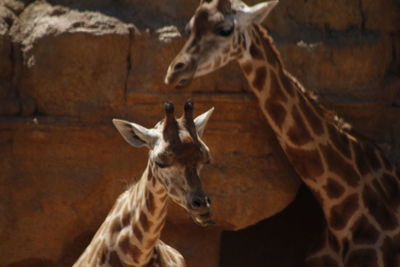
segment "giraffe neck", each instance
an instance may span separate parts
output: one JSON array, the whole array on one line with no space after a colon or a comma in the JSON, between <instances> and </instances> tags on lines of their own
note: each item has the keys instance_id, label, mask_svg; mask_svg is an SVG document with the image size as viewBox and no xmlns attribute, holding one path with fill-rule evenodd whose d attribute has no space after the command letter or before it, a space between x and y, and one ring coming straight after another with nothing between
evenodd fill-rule
<instances>
[{"instance_id":1,"label":"giraffe neck","mask_svg":"<svg viewBox=\"0 0 400 267\"><path fill-rule=\"evenodd\" d=\"M324 183L321 179L324 173L325 168L318 145L327 141L327 130L330 126L321 113L319 107L315 105L299 82L285 70L278 51L273 45L272 40L261 26L257 25L253 25L246 33L247 47L246 51L238 61L253 92L258 99L261 109L267 120L277 137L280 144L301 177L304 181L313 180L315 182ZM301 166L310 159L313 166ZM303 157L294 158L293 155L297 152L299 156L303 153ZM302 164L296 164L297 159L301 159Z\"/></svg>"},{"instance_id":2,"label":"giraffe neck","mask_svg":"<svg viewBox=\"0 0 400 267\"><path fill-rule=\"evenodd\" d=\"M246 51L238 61L249 83L252 90L258 98L261 109L276 135L279 142L287 156L301 178L314 194L322 207L329 228L339 236L346 236L355 220L361 216L360 210L375 209L375 207L369 207L371 197L387 206L399 205L399 199L392 192L400 192L399 180L396 176L393 166L388 162L380 151L362 140L356 138L343 129L330 112L321 107L293 76L285 70L278 51L274 46L265 29L258 25L254 25L246 33ZM383 220L379 211L375 210L373 216L377 225ZM397 225L396 216L392 216L392 226ZM388 179L379 179L386 176Z\"/></svg>"},{"instance_id":3,"label":"giraffe neck","mask_svg":"<svg viewBox=\"0 0 400 267\"><path fill-rule=\"evenodd\" d=\"M150 261L153 254L155 245L160 238L161 231L165 223L168 200L167 193L164 187L153 175L148 164L146 169L141 178L136 184L132 186L119 197L105 221L96 234L87 250L92 249L91 254L94 260L98 259L98 265L102 265L106 262L110 262L112 266L144 266Z\"/></svg>"}]
</instances>

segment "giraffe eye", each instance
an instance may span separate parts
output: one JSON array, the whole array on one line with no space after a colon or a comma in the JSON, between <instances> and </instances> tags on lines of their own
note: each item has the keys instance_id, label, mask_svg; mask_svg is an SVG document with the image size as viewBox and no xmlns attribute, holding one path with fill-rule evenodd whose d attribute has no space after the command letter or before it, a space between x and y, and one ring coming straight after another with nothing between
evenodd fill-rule
<instances>
[{"instance_id":1,"label":"giraffe eye","mask_svg":"<svg viewBox=\"0 0 400 267\"><path fill-rule=\"evenodd\" d=\"M230 36L233 32L234 28L233 26L224 26L217 28L217 29L216 33L221 36L226 37Z\"/></svg>"},{"instance_id":2,"label":"giraffe eye","mask_svg":"<svg viewBox=\"0 0 400 267\"><path fill-rule=\"evenodd\" d=\"M160 168L166 168L170 166L167 164L162 163L158 161L155 161L155 164Z\"/></svg>"}]
</instances>

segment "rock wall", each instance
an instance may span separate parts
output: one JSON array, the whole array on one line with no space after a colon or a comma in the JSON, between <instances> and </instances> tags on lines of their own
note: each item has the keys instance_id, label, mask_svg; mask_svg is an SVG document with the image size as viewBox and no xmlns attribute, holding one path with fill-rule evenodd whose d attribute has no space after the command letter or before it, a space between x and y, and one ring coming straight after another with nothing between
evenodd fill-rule
<instances>
[{"instance_id":1,"label":"rock wall","mask_svg":"<svg viewBox=\"0 0 400 267\"><path fill-rule=\"evenodd\" d=\"M299 184L298 178L285 158L236 64L231 64L218 72L194 81L184 92L165 87L163 79L169 62L179 50L184 42L179 33L197 6L198 0L145 1L133 0L94 0L90 1L68 0L1 0L0 5L0 170L0 209L4 215L0 217L0 236L1 266L70 266L87 244L120 193L140 176L146 165L148 151L129 147L112 126L111 119L117 117L137 122L151 128L162 116L162 102L169 99L179 106L189 97L195 100L197 114L215 105L216 109L203 138L213 152L215 162L203 170L205 187L213 201L213 210L219 227L204 229L195 227L181 208L171 205L164 239L182 251L191 266L218 266L219 238L221 231L242 229L274 215L284 209L295 197ZM265 25L271 32L288 68L309 88L315 90L324 103L344 117L367 136L378 141L395 161L400 162L400 77L400 40L399 7L395 0L371 1L282 0Z\"/></svg>"}]
</instances>

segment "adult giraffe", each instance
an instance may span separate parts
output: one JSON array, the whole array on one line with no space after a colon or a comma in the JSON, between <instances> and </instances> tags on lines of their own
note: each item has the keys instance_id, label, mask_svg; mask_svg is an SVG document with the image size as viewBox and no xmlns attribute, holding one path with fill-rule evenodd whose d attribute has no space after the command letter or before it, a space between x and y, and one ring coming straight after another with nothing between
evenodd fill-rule
<instances>
[{"instance_id":1,"label":"adult giraffe","mask_svg":"<svg viewBox=\"0 0 400 267\"><path fill-rule=\"evenodd\" d=\"M267 32L260 24L278 2L277 1L265 2L249 7L240 1L230 0L202 0L188 26L191 33L185 45L169 67L165 82L180 87L187 85L193 78L212 72L234 60L238 61L254 93L258 98L261 109L288 158L304 182L311 190L318 200L326 218L326 231L320 242L306 260L306 266L333 266L393 267L400 266L400 192L399 173L387 159L379 148L372 143L356 135L331 113L321 106L316 100L285 68L278 52Z\"/></svg>"},{"instance_id":2,"label":"adult giraffe","mask_svg":"<svg viewBox=\"0 0 400 267\"><path fill-rule=\"evenodd\" d=\"M170 198L185 209L192 215L194 221L203 226L213 223L210 218L210 200L203 190L199 175L202 166L210 161L209 148L200 140L207 122L213 111L213 108L193 120L193 103L189 100L185 105L185 115L176 120L172 103L165 103L166 117L153 128L149 129L135 123L114 119L113 123L126 141L131 145L136 147L147 146L150 150L148 164L140 180L121 195L88 246L73 267L100 266L120 267L124 266L145 267L182 267L186 266L183 256L176 250L160 240L160 235L166 219L167 207Z\"/></svg>"}]
</instances>

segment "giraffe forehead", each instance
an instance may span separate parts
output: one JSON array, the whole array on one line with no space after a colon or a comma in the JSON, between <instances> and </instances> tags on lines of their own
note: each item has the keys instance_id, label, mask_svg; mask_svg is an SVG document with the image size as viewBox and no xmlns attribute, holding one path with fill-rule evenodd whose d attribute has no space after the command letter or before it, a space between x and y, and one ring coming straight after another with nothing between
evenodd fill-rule
<instances>
[{"instance_id":1,"label":"giraffe forehead","mask_svg":"<svg viewBox=\"0 0 400 267\"><path fill-rule=\"evenodd\" d=\"M199 37L204 34L213 30L214 26L224 22L225 18L225 16L220 12L217 9L213 8L207 9L209 8L200 7L195 14L193 27L194 31L196 37Z\"/></svg>"},{"instance_id":2,"label":"giraffe forehead","mask_svg":"<svg viewBox=\"0 0 400 267\"><path fill-rule=\"evenodd\" d=\"M200 144L196 142L191 142L181 143L173 145L169 145L165 150L159 152L157 156L159 159L165 162L176 162L186 166L200 161L203 159L203 153L204 149L202 149Z\"/></svg>"},{"instance_id":3,"label":"giraffe forehead","mask_svg":"<svg viewBox=\"0 0 400 267\"><path fill-rule=\"evenodd\" d=\"M162 160L167 161L176 160L181 163L185 165L190 162L199 161L202 157L203 151L206 150L202 148L202 144L198 140L194 139L188 131L186 129L179 131L179 138L178 142L165 142L163 146L158 149L155 154Z\"/></svg>"},{"instance_id":4,"label":"giraffe forehead","mask_svg":"<svg viewBox=\"0 0 400 267\"><path fill-rule=\"evenodd\" d=\"M176 155L176 160L182 164L184 165L188 165L188 164L200 161L202 157L202 152L199 145L195 143L191 142L189 143L183 143L176 147L175 147L174 151Z\"/></svg>"}]
</instances>

